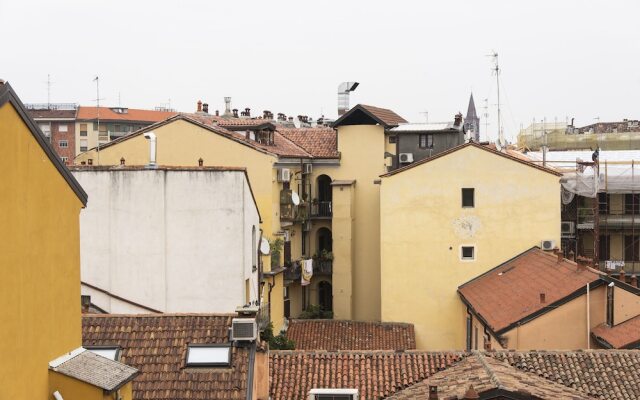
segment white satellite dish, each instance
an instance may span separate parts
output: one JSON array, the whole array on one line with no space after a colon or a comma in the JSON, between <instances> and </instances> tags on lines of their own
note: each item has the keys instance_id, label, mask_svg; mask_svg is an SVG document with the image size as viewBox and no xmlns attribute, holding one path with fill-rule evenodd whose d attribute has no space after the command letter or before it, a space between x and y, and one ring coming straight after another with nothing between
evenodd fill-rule
<instances>
[{"instance_id":1,"label":"white satellite dish","mask_svg":"<svg viewBox=\"0 0 640 400\"><path fill-rule=\"evenodd\" d=\"M294 191L292 191L291 197L293 204L297 206L298 205L300 204L300 198L298 194Z\"/></svg>"},{"instance_id":2,"label":"white satellite dish","mask_svg":"<svg viewBox=\"0 0 640 400\"><path fill-rule=\"evenodd\" d=\"M270 252L270 245L267 239L266 238L262 238L260 244L260 252L264 255L268 255Z\"/></svg>"}]
</instances>

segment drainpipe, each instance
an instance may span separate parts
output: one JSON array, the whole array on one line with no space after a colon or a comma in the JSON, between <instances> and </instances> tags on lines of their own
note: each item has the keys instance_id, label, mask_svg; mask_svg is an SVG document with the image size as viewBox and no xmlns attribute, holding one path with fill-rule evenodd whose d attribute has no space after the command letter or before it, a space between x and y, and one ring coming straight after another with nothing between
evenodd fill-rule
<instances>
[{"instance_id":1,"label":"drainpipe","mask_svg":"<svg viewBox=\"0 0 640 400\"><path fill-rule=\"evenodd\" d=\"M247 378L247 395L246 400L253 400L254 372L255 366L255 362L257 347L256 340L251 345L249 351L249 362Z\"/></svg>"},{"instance_id":2,"label":"drainpipe","mask_svg":"<svg viewBox=\"0 0 640 400\"><path fill-rule=\"evenodd\" d=\"M587 283L586 288L587 294L586 292L587 308L587 313L586 318L587 322L586 327L587 341L587 349L590 349L590 283Z\"/></svg>"},{"instance_id":3,"label":"drainpipe","mask_svg":"<svg viewBox=\"0 0 640 400\"><path fill-rule=\"evenodd\" d=\"M155 133L151 131L144 134L145 139L148 139L150 142L150 148L149 146L150 153L149 158L149 162L148 166L151 167L155 167L156 165L156 158L157 148L156 143L157 139Z\"/></svg>"},{"instance_id":4,"label":"drainpipe","mask_svg":"<svg viewBox=\"0 0 640 400\"><path fill-rule=\"evenodd\" d=\"M62 396L59 392L60 391L56 391L53 393L53 397L57 400L64 400Z\"/></svg>"}]
</instances>

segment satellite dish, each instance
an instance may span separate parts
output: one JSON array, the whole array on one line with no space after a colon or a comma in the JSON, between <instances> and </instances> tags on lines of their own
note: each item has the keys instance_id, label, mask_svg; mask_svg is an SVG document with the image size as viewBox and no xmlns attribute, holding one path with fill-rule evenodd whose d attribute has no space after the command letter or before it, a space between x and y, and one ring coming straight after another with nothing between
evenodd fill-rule
<instances>
[{"instance_id":1,"label":"satellite dish","mask_svg":"<svg viewBox=\"0 0 640 400\"><path fill-rule=\"evenodd\" d=\"M298 194L294 191L293 191L291 195L291 198L294 205L296 205L296 206L300 204L300 198Z\"/></svg>"},{"instance_id":2,"label":"satellite dish","mask_svg":"<svg viewBox=\"0 0 640 400\"><path fill-rule=\"evenodd\" d=\"M270 246L268 241L266 238L262 238L260 244L260 248L259 246L260 252L264 255L268 255L270 252Z\"/></svg>"}]
</instances>

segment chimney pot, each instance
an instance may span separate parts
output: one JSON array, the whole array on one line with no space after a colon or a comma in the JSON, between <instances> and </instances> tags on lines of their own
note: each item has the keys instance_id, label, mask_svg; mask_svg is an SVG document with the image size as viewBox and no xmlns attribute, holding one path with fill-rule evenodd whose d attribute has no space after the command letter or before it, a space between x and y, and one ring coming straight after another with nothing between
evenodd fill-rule
<instances>
[{"instance_id":1,"label":"chimney pot","mask_svg":"<svg viewBox=\"0 0 640 400\"><path fill-rule=\"evenodd\" d=\"M631 275L630 280L630 285L634 287L638 287L637 275Z\"/></svg>"},{"instance_id":2,"label":"chimney pot","mask_svg":"<svg viewBox=\"0 0 640 400\"><path fill-rule=\"evenodd\" d=\"M437 400L439 399L438 392L438 387L434 385L429 385L429 395L428 399L431 400Z\"/></svg>"},{"instance_id":3,"label":"chimney pot","mask_svg":"<svg viewBox=\"0 0 640 400\"><path fill-rule=\"evenodd\" d=\"M202 101L200 100L198 100L197 105L197 112L201 112L202 110Z\"/></svg>"},{"instance_id":4,"label":"chimney pot","mask_svg":"<svg viewBox=\"0 0 640 400\"><path fill-rule=\"evenodd\" d=\"M216 110L216 117L219 117L220 115L220 111Z\"/></svg>"},{"instance_id":5,"label":"chimney pot","mask_svg":"<svg viewBox=\"0 0 640 400\"><path fill-rule=\"evenodd\" d=\"M120 160L120 165L125 165L125 159L123 156Z\"/></svg>"},{"instance_id":6,"label":"chimney pot","mask_svg":"<svg viewBox=\"0 0 640 400\"><path fill-rule=\"evenodd\" d=\"M560 263L564 260L564 256L562 252L560 251L559 251L556 253L557 257L557 262Z\"/></svg>"},{"instance_id":7,"label":"chimney pot","mask_svg":"<svg viewBox=\"0 0 640 400\"><path fill-rule=\"evenodd\" d=\"M544 304L545 302L546 304L546 294L544 293L540 293L540 303Z\"/></svg>"},{"instance_id":8,"label":"chimney pot","mask_svg":"<svg viewBox=\"0 0 640 400\"><path fill-rule=\"evenodd\" d=\"M568 255L569 255L569 259L572 261L575 261L575 252L574 254L573 250L571 250Z\"/></svg>"},{"instance_id":9,"label":"chimney pot","mask_svg":"<svg viewBox=\"0 0 640 400\"><path fill-rule=\"evenodd\" d=\"M203 165L203 159L201 158L199 158L198 163L198 164L201 168Z\"/></svg>"},{"instance_id":10,"label":"chimney pot","mask_svg":"<svg viewBox=\"0 0 640 400\"><path fill-rule=\"evenodd\" d=\"M88 165L93 165L93 159L88 159L87 162L88 160Z\"/></svg>"},{"instance_id":11,"label":"chimney pot","mask_svg":"<svg viewBox=\"0 0 640 400\"><path fill-rule=\"evenodd\" d=\"M208 113L208 103L203 103L202 106L202 110L204 113Z\"/></svg>"},{"instance_id":12,"label":"chimney pot","mask_svg":"<svg viewBox=\"0 0 640 400\"><path fill-rule=\"evenodd\" d=\"M472 400L479 399L480 397L476 390L474 389L473 385L470 385L466 392L464 396L464 400Z\"/></svg>"},{"instance_id":13,"label":"chimney pot","mask_svg":"<svg viewBox=\"0 0 640 400\"><path fill-rule=\"evenodd\" d=\"M234 109L232 110L233 114L233 117L238 118L238 109Z\"/></svg>"},{"instance_id":14,"label":"chimney pot","mask_svg":"<svg viewBox=\"0 0 640 400\"><path fill-rule=\"evenodd\" d=\"M617 278L621 281L626 283L626 275L624 269L621 269L620 271L619 278Z\"/></svg>"},{"instance_id":15,"label":"chimney pot","mask_svg":"<svg viewBox=\"0 0 640 400\"><path fill-rule=\"evenodd\" d=\"M463 118L461 113L459 112L455 115L454 120L454 126L456 126L457 127L462 125L462 120Z\"/></svg>"}]
</instances>

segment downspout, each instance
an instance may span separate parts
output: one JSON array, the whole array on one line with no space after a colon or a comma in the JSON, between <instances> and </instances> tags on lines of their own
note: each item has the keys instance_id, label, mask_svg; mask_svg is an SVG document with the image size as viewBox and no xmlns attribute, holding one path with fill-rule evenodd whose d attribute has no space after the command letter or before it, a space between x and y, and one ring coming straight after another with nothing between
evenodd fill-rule
<instances>
[{"instance_id":1,"label":"downspout","mask_svg":"<svg viewBox=\"0 0 640 400\"><path fill-rule=\"evenodd\" d=\"M249 362L247 378L247 395L246 400L253 400L254 373L256 353L257 345L255 341L251 345L249 351Z\"/></svg>"},{"instance_id":2,"label":"downspout","mask_svg":"<svg viewBox=\"0 0 640 400\"><path fill-rule=\"evenodd\" d=\"M586 326L587 342L587 349L590 349L590 283L587 283L586 287L587 313L586 318L587 322Z\"/></svg>"}]
</instances>

